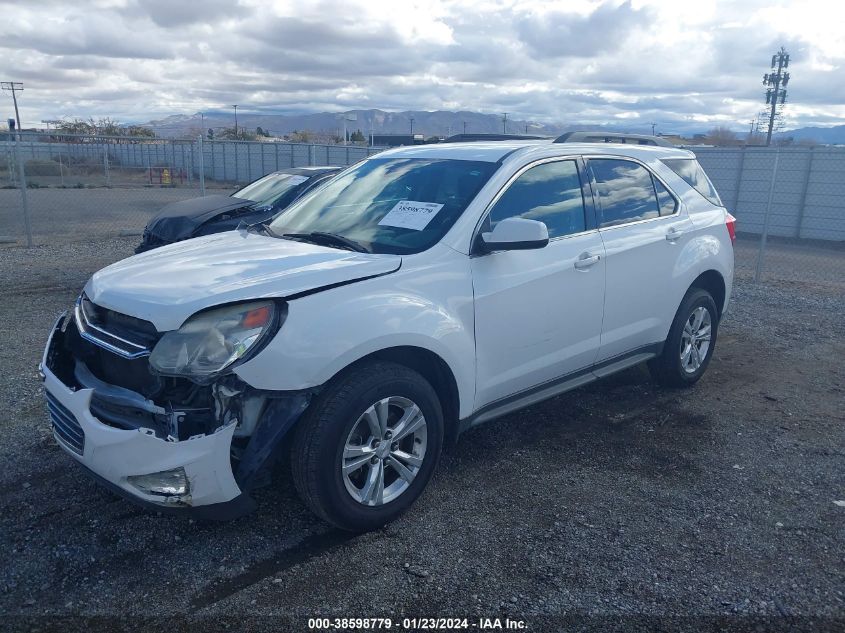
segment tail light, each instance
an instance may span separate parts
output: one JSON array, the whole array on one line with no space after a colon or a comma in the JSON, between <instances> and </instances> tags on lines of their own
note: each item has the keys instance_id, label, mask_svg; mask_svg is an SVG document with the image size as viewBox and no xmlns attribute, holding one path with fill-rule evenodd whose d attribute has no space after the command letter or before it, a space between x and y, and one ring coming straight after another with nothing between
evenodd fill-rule
<instances>
[{"instance_id":1,"label":"tail light","mask_svg":"<svg viewBox=\"0 0 845 633\"><path fill-rule=\"evenodd\" d=\"M726 215L726 226L732 243L736 242L736 218L732 214L728 213Z\"/></svg>"}]
</instances>

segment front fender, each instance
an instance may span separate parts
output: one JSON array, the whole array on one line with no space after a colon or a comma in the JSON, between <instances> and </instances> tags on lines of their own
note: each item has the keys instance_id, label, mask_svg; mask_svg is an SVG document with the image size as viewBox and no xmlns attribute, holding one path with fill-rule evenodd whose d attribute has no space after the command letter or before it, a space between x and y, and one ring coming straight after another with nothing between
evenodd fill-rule
<instances>
[{"instance_id":1,"label":"front fender","mask_svg":"<svg viewBox=\"0 0 845 633\"><path fill-rule=\"evenodd\" d=\"M442 261L424 268L408 266L396 273L335 288L296 299L289 303L287 319L277 335L257 356L234 370L241 379L257 389L296 391L320 386L351 364L375 352L398 346L418 347L436 354L449 366L457 382L461 416L470 415L475 392L475 357L471 278L468 271L459 269L466 258L456 261Z\"/></svg>"}]
</instances>

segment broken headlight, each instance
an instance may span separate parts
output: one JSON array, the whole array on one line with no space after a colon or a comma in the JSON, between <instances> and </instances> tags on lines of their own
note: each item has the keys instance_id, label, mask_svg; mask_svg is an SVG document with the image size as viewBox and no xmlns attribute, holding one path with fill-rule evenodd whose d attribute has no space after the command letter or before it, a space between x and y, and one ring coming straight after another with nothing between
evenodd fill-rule
<instances>
[{"instance_id":1,"label":"broken headlight","mask_svg":"<svg viewBox=\"0 0 845 633\"><path fill-rule=\"evenodd\" d=\"M266 340L268 333L276 327L278 307L271 301L258 301L204 311L190 318L177 330L166 333L155 346L149 358L150 365L158 374L188 377L199 382L214 376L238 360L243 358L261 342Z\"/></svg>"}]
</instances>

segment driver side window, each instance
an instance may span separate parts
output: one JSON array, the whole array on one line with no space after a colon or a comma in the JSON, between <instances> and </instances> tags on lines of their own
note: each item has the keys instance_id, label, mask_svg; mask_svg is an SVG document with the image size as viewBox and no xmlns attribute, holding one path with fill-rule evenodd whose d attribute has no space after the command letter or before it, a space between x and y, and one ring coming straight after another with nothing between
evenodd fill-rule
<instances>
[{"instance_id":1,"label":"driver side window","mask_svg":"<svg viewBox=\"0 0 845 633\"><path fill-rule=\"evenodd\" d=\"M527 170L512 183L495 204L489 213L490 231L501 220L512 217L516 217L541 221L546 224L550 239L584 231L585 227L585 211L580 178L575 160L561 160L538 165Z\"/></svg>"}]
</instances>

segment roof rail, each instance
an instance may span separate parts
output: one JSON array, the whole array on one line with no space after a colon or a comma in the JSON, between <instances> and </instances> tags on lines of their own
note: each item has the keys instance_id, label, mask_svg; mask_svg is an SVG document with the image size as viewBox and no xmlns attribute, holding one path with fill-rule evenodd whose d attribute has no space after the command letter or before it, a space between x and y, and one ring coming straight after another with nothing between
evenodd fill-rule
<instances>
[{"instance_id":1,"label":"roof rail","mask_svg":"<svg viewBox=\"0 0 845 633\"><path fill-rule=\"evenodd\" d=\"M568 143L572 142L589 143L615 143L671 147L675 147L671 143L660 137L649 135L621 133L600 131L572 131L564 134L555 139L554 143Z\"/></svg>"}]
</instances>

